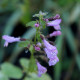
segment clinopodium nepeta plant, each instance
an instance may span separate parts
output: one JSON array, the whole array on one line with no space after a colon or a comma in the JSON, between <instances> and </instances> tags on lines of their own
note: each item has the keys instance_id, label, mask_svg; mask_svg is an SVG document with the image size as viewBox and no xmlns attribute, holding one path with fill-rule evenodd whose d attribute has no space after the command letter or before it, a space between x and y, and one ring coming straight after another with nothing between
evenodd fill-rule
<instances>
[{"instance_id":1,"label":"clinopodium nepeta plant","mask_svg":"<svg viewBox=\"0 0 80 80\"><path fill-rule=\"evenodd\" d=\"M19 46L24 47L26 47L31 53L32 63L31 61L30 66L34 67L32 65L33 63L35 64L36 63L38 71L38 75L39 77L43 74L47 72L47 69L43 66L42 66L38 60L38 57L42 56L46 57L43 59L47 59L49 66L54 66L59 60L57 56L58 52L57 48L55 48L57 47L52 44L54 43L50 41L47 39L54 36L58 36L61 35L61 31L59 30L61 30L60 25L61 21L60 16L59 14L56 14L56 16L49 18L45 18L43 17L47 15L47 13L42 13L40 10L39 14L32 15L34 16L32 17L36 17L40 18L38 20L29 22L27 25L28 26L34 27L36 29L36 33L34 39L35 40L24 39L19 37L17 38L6 35L4 35L1 37L5 40L4 47L7 47L9 43L18 42L20 42ZM54 27L55 31L52 31L54 32L48 35L44 36L44 34L42 34L42 30L43 30L47 27ZM37 53L38 56L36 57L35 53ZM35 65L34 68L32 69L35 69ZM36 61L34 62L32 61Z\"/></svg>"}]
</instances>

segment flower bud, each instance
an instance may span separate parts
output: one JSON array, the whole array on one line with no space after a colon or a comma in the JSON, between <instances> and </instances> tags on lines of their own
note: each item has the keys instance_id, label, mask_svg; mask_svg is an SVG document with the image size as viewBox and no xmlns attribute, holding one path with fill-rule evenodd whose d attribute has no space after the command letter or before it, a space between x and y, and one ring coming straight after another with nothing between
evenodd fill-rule
<instances>
[{"instance_id":1,"label":"flower bud","mask_svg":"<svg viewBox=\"0 0 80 80\"><path fill-rule=\"evenodd\" d=\"M35 23L35 27L39 27L39 23Z\"/></svg>"}]
</instances>

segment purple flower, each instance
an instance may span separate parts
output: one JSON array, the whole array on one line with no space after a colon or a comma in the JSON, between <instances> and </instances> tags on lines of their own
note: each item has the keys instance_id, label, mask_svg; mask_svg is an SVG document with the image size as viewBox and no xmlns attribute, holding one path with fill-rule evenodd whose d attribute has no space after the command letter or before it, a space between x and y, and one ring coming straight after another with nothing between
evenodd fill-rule
<instances>
[{"instance_id":1,"label":"purple flower","mask_svg":"<svg viewBox=\"0 0 80 80\"><path fill-rule=\"evenodd\" d=\"M39 23L35 23L35 27L39 27Z\"/></svg>"},{"instance_id":2,"label":"purple flower","mask_svg":"<svg viewBox=\"0 0 80 80\"><path fill-rule=\"evenodd\" d=\"M58 52L56 48L55 48L51 50L47 48L44 48L44 50L46 54L49 59L57 55Z\"/></svg>"},{"instance_id":3,"label":"purple flower","mask_svg":"<svg viewBox=\"0 0 80 80\"><path fill-rule=\"evenodd\" d=\"M47 26L53 26L56 30L60 30L61 28L60 27L61 19L57 19L52 21L48 23L47 22Z\"/></svg>"},{"instance_id":4,"label":"purple flower","mask_svg":"<svg viewBox=\"0 0 80 80\"><path fill-rule=\"evenodd\" d=\"M51 45L49 42L44 39L43 40L44 45L47 49L52 50L57 50L55 46Z\"/></svg>"},{"instance_id":5,"label":"purple flower","mask_svg":"<svg viewBox=\"0 0 80 80\"><path fill-rule=\"evenodd\" d=\"M49 35L50 37L57 36L61 35L61 31L55 31Z\"/></svg>"},{"instance_id":6,"label":"purple flower","mask_svg":"<svg viewBox=\"0 0 80 80\"><path fill-rule=\"evenodd\" d=\"M43 42L45 47L44 50L47 55L48 58L50 58L54 56L55 54L56 56L58 52L56 47L50 44L49 43L49 42L44 39Z\"/></svg>"},{"instance_id":7,"label":"purple flower","mask_svg":"<svg viewBox=\"0 0 80 80\"><path fill-rule=\"evenodd\" d=\"M35 50L38 51L40 51L40 47L36 46L35 45Z\"/></svg>"},{"instance_id":8,"label":"purple flower","mask_svg":"<svg viewBox=\"0 0 80 80\"><path fill-rule=\"evenodd\" d=\"M49 62L49 66L55 65L59 60L57 56L53 56L55 57L50 58Z\"/></svg>"},{"instance_id":9,"label":"purple flower","mask_svg":"<svg viewBox=\"0 0 80 80\"><path fill-rule=\"evenodd\" d=\"M7 47L9 43L17 42L20 41L20 38L16 38L8 36L9 35L3 35L5 36L1 36L3 37L1 38L5 40L4 47Z\"/></svg>"},{"instance_id":10,"label":"purple flower","mask_svg":"<svg viewBox=\"0 0 80 80\"><path fill-rule=\"evenodd\" d=\"M38 62L37 61L38 72L38 76L41 77L41 75L47 72L47 69L44 67Z\"/></svg>"}]
</instances>

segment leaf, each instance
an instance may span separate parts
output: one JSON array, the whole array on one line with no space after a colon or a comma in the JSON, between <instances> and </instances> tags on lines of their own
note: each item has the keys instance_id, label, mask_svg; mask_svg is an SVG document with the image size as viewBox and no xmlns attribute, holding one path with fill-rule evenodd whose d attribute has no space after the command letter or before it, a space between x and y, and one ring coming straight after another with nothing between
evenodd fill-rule
<instances>
[{"instance_id":1,"label":"leaf","mask_svg":"<svg viewBox=\"0 0 80 80\"><path fill-rule=\"evenodd\" d=\"M38 75L34 73L29 74L30 76L31 77L27 77L23 80L51 80L50 76L48 74L44 74L40 77L36 76Z\"/></svg>"},{"instance_id":2,"label":"leaf","mask_svg":"<svg viewBox=\"0 0 80 80\"><path fill-rule=\"evenodd\" d=\"M70 48L72 52L72 53L76 54L75 53L77 54L78 53L77 46L75 42L75 39L72 32L70 28L68 26L68 29L67 27L65 31L66 33L66 37ZM67 33L66 31L68 31Z\"/></svg>"},{"instance_id":3,"label":"leaf","mask_svg":"<svg viewBox=\"0 0 80 80\"><path fill-rule=\"evenodd\" d=\"M13 78L20 79L22 76L23 75L21 69L7 62L6 62L2 64L1 67L3 73L7 76L11 78Z\"/></svg>"},{"instance_id":4,"label":"leaf","mask_svg":"<svg viewBox=\"0 0 80 80\"><path fill-rule=\"evenodd\" d=\"M29 60L25 58L21 58L20 61L21 66L25 69L28 70L29 66Z\"/></svg>"},{"instance_id":5,"label":"leaf","mask_svg":"<svg viewBox=\"0 0 80 80\"><path fill-rule=\"evenodd\" d=\"M35 79L28 77L27 77L23 80L35 80Z\"/></svg>"},{"instance_id":6,"label":"leaf","mask_svg":"<svg viewBox=\"0 0 80 80\"><path fill-rule=\"evenodd\" d=\"M9 78L4 74L0 71L0 80L9 80Z\"/></svg>"},{"instance_id":7,"label":"leaf","mask_svg":"<svg viewBox=\"0 0 80 80\"><path fill-rule=\"evenodd\" d=\"M17 9L11 16L7 22L7 23L3 32L3 35L7 34L5 35L11 35L12 32L15 27L16 24L19 20L22 14L22 9Z\"/></svg>"},{"instance_id":8,"label":"leaf","mask_svg":"<svg viewBox=\"0 0 80 80\"><path fill-rule=\"evenodd\" d=\"M78 2L73 9L73 11L71 13L69 18L70 22L75 22L73 21L77 20L80 15L80 4Z\"/></svg>"},{"instance_id":9,"label":"leaf","mask_svg":"<svg viewBox=\"0 0 80 80\"><path fill-rule=\"evenodd\" d=\"M27 28L28 26L35 27L34 25L36 22L37 21L32 21L26 24Z\"/></svg>"},{"instance_id":10,"label":"leaf","mask_svg":"<svg viewBox=\"0 0 80 80\"><path fill-rule=\"evenodd\" d=\"M78 67L80 71L80 55L79 53L76 57L76 62L78 66Z\"/></svg>"},{"instance_id":11,"label":"leaf","mask_svg":"<svg viewBox=\"0 0 80 80\"><path fill-rule=\"evenodd\" d=\"M22 41L18 44L19 46L20 47L27 47L30 43L30 41Z\"/></svg>"},{"instance_id":12,"label":"leaf","mask_svg":"<svg viewBox=\"0 0 80 80\"><path fill-rule=\"evenodd\" d=\"M41 78L38 78L38 80L51 80L50 76L47 74L43 74Z\"/></svg>"}]
</instances>

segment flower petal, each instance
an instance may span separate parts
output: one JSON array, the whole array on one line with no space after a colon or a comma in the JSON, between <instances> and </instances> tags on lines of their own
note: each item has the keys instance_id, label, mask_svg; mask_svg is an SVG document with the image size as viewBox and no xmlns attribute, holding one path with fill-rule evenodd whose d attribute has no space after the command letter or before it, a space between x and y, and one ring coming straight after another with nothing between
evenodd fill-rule
<instances>
[{"instance_id":1,"label":"flower petal","mask_svg":"<svg viewBox=\"0 0 80 80\"><path fill-rule=\"evenodd\" d=\"M59 60L57 56L52 57L54 58L50 58L49 62L49 66L55 65Z\"/></svg>"},{"instance_id":2,"label":"flower petal","mask_svg":"<svg viewBox=\"0 0 80 80\"><path fill-rule=\"evenodd\" d=\"M61 23L61 19L57 19L52 21L48 23L47 22L47 26L56 26L60 24Z\"/></svg>"},{"instance_id":3,"label":"flower petal","mask_svg":"<svg viewBox=\"0 0 80 80\"><path fill-rule=\"evenodd\" d=\"M55 24L54 29L59 30L61 30L60 25L56 25Z\"/></svg>"},{"instance_id":4,"label":"flower petal","mask_svg":"<svg viewBox=\"0 0 80 80\"><path fill-rule=\"evenodd\" d=\"M4 47L7 47L8 46L8 42L6 41L5 40Z\"/></svg>"}]
</instances>

